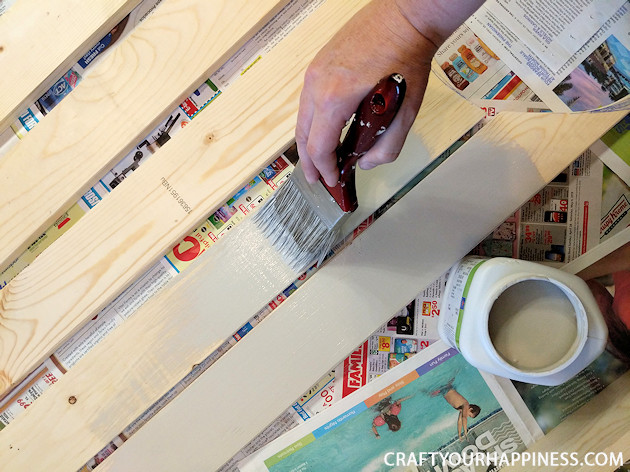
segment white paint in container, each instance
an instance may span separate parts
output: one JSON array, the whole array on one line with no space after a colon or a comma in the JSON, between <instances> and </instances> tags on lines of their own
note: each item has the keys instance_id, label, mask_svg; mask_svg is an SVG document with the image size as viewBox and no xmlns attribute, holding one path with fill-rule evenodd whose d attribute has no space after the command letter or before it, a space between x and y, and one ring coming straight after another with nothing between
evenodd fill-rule
<instances>
[{"instance_id":1,"label":"white paint in container","mask_svg":"<svg viewBox=\"0 0 630 472\"><path fill-rule=\"evenodd\" d=\"M458 350L473 366L493 374L525 382L546 385L558 385L570 379L594 360L606 347L607 329L596 301L586 283L577 276L540 264L515 259L467 257L451 268L440 310L439 332L443 340Z\"/></svg>"}]
</instances>

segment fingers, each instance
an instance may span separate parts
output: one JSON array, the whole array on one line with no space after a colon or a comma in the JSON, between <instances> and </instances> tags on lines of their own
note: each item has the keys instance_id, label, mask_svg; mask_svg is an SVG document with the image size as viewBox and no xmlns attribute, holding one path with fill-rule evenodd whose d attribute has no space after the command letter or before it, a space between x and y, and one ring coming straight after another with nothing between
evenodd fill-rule
<instances>
[{"instance_id":1,"label":"fingers","mask_svg":"<svg viewBox=\"0 0 630 472\"><path fill-rule=\"evenodd\" d=\"M339 178L339 173L335 151L339 142L341 131L345 122L342 116L338 114L335 115L333 110L316 108L313 118L306 147L306 152L321 175L329 186L335 186Z\"/></svg>"},{"instance_id":2,"label":"fingers","mask_svg":"<svg viewBox=\"0 0 630 472\"><path fill-rule=\"evenodd\" d=\"M313 116L313 103L308 93L306 88L304 88L300 97L300 101L296 126L296 142L298 153L304 174L308 182L312 184L318 180L320 175L318 171L309 156L306 149Z\"/></svg>"},{"instance_id":3,"label":"fingers","mask_svg":"<svg viewBox=\"0 0 630 472\"><path fill-rule=\"evenodd\" d=\"M331 83L327 90L317 94L318 89L305 87L301 96L296 129L296 141L300 158L305 176L309 183L315 183L321 176L329 186L335 186L339 178L339 173L335 151L339 143L341 132L347 120L352 114L356 108L355 99L340 88Z\"/></svg>"},{"instance_id":4,"label":"fingers","mask_svg":"<svg viewBox=\"0 0 630 472\"><path fill-rule=\"evenodd\" d=\"M358 160L359 167L364 170L368 170L380 165L394 162L400 153L410 129L415 119L417 113L417 109L414 103L407 102L401 109L389 128L381 135L371 150Z\"/></svg>"},{"instance_id":5,"label":"fingers","mask_svg":"<svg viewBox=\"0 0 630 472\"><path fill-rule=\"evenodd\" d=\"M427 81L431 62L436 47L428 40L403 16L398 8L392 8L392 1L377 0L369 3L346 24L316 56L306 72L300 103L296 133L297 148L307 182L315 183L321 176L330 187L336 185L339 175L335 150L339 143L340 134L347 120L355 111L365 95L379 79L394 72L401 73L407 80L407 96L394 122L375 144L374 148L359 160L360 167L366 169L395 160L399 153L419 108Z\"/></svg>"}]
</instances>

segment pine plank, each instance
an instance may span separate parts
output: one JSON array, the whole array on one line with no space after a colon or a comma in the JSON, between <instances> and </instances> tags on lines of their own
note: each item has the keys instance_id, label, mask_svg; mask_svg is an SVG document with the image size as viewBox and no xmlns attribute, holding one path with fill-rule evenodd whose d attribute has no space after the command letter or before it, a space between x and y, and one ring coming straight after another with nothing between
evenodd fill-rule
<instances>
[{"instance_id":1,"label":"pine plank","mask_svg":"<svg viewBox=\"0 0 630 472\"><path fill-rule=\"evenodd\" d=\"M281 66L292 71L283 76L283 80L269 79L277 74L267 67L258 84L245 80L245 85L233 84L235 92L225 93L213 103L212 112L201 113L181 134L177 135L141 168L117 187L111 195L81 219L77 225L56 242L0 292L0 307L4 322L0 331L0 391L4 392L22 379L86 320L90 319L200 221L222 204L264 167L269 157L280 152L292 140L302 69L287 57ZM315 38L306 43L300 57L303 68L323 42ZM167 180L192 209L188 214L162 183ZM235 15L239 10L236 5L225 10ZM356 11L357 3L351 3L348 8Z\"/></svg>"},{"instance_id":2,"label":"pine plank","mask_svg":"<svg viewBox=\"0 0 630 472\"><path fill-rule=\"evenodd\" d=\"M0 97L0 130L7 128L23 110L37 99L83 55L102 38L138 4L141 0L102 0L86 2L81 0L64 0L52 2L39 0L18 3L5 14L0 17L0 70L2 70L4 90Z\"/></svg>"},{"instance_id":3,"label":"pine plank","mask_svg":"<svg viewBox=\"0 0 630 472\"><path fill-rule=\"evenodd\" d=\"M468 142L316 274L276 310L120 448L102 465L104 471L125 471L140 467L163 471L181 468L188 470L215 470L277 416L330 367L335 365L420 291L445 271L534 193L567 166L579 153L623 116L622 112L603 115L501 115ZM555 140L572 137L573 143L553 154L546 152Z\"/></svg>"},{"instance_id":4,"label":"pine plank","mask_svg":"<svg viewBox=\"0 0 630 472\"><path fill-rule=\"evenodd\" d=\"M25 467L43 469L54 464L67 470L79 466L147 408L154 401L242 325L260 308L298 276L278 260L274 250L255 240L244 223L200 258L198 262L153 299L77 365L0 435L0 457L6 470L21 470ZM233 185L241 184L253 169L258 170L292 135L303 71L313 54L328 38L316 33L325 26L331 35L364 3L338 0L324 4L300 27L216 101L212 113L200 115L173 142L178 145L165 147L79 223L54 247L34 264L31 277L56 265L49 255L58 251L58 257L91 233L100 233L114 216L125 221L119 223L131 234L143 234L142 242L119 237L112 247L104 248L113 237L105 233L93 246L106 251L91 261L88 253L80 256L83 267L75 271L78 278L87 268L115 252L114 246L133 254L160 253L151 238L167 238L159 232L172 236L171 218L181 218L181 210L160 192L160 175L166 175L176 188L204 190L209 196L199 195L199 200L214 198L207 206L215 205L235 190L218 190L219 198L211 192L222 182L212 172L212 162L220 162L227 166ZM431 81L408 156L402 155L397 166L385 166L378 172L367 172L375 182L389 175L411 177L479 120L482 113L448 89L439 81ZM117 288L121 278L140 271L137 259L112 263L125 267L97 284L100 290ZM72 270L68 264L62 277L71 286L56 301L47 300L61 285L45 295L48 313L74 293L81 291L79 282L67 276ZM147 193L156 200L152 203L147 197L142 216L131 210L128 217L119 211L133 196ZM74 452L56 450L48 430L35 427L43 422L58 425L54 438L55 442L72 437ZM362 205L373 210L398 189L384 185L375 187L378 197ZM291 76L261 92L261 88L276 71L285 69L293 71ZM207 310L235 289L243 296L231 297L228 310ZM264 122L266 140L261 149L247 150L260 142L259 122ZM214 134L212 160L203 141L209 130ZM265 264L251 264L252 253L265 259ZM257 245L243 250L241 237ZM73 406L66 402L71 394L79 400ZM268 106L262 96L275 98ZM94 265L89 271L108 271ZM299 44L300 55L296 57L295 44ZM80 312L66 304L77 317ZM429 143L431 150L425 150L423 142ZM253 117L246 116L251 109L255 110ZM55 327L46 326L54 335ZM81 310L81 316L93 312ZM195 161L192 167L184 163ZM191 217L189 223L199 220Z\"/></svg>"},{"instance_id":5,"label":"pine plank","mask_svg":"<svg viewBox=\"0 0 630 472\"><path fill-rule=\"evenodd\" d=\"M16 146L0 159L0 255L0 267L7 265L25 249L92 185L135 146L168 114L216 70L289 0L264 0L253 3L245 1L167 0L144 22L89 74L55 109Z\"/></svg>"},{"instance_id":6,"label":"pine plank","mask_svg":"<svg viewBox=\"0 0 630 472\"><path fill-rule=\"evenodd\" d=\"M587 453L611 453L617 454L622 453L626 461L630 447L630 433L628 433L628 425L630 421L630 372L627 372L585 405L571 415L527 450L530 452L545 455L554 452L575 452L579 461L595 461L596 456L585 457ZM570 464L545 467L546 472L588 471L605 470L611 472L614 468L609 465L598 468L591 465L575 465ZM511 472L521 472L532 470L531 464L518 464L502 469Z\"/></svg>"}]
</instances>

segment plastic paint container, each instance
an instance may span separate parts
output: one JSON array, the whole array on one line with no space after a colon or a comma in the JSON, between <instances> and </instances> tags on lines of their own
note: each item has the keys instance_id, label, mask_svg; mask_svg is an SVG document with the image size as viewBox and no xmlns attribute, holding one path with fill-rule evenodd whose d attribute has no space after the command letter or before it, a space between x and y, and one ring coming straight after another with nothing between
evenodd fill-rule
<instances>
[{"instance_id":1,"label":"plastic paint container","mask_svg":"<svg viewBox=\"0 0 630 472\"><path fill-rule=\"evenodd\" d=\"M596 301L586 283L578 277L541 264L506 258L493 258L467 257L451 268L440 310L439 332L442 339L460 352L475 367L493 374L525 382L543 385L558 385L570 379L588 365L604 350L607 339L607 328Z\"/></svg>"}]
</instances>

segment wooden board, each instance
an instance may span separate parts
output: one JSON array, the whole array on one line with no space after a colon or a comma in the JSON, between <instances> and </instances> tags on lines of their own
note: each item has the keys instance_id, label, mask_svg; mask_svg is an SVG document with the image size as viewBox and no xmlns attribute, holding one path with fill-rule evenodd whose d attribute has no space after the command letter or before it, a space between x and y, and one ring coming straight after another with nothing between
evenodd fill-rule
<instances>
[{"instance_id":1,"label":"wooden board","mask_svg":"<svg viewBox=\"0 0 630 472\"><path fill-rule=\"evenodd\" d=\"M579 461L585 461L593 462L597 459L603 460L595 455L584 457L589 453L613 453L617 455L621 452L627 461L630 448L630 434L627 427L630 422L630 372L627 372L586 404L563 421L527 450L533 453L549 454L553 452L575 452ZM581 471L601 471L611 472L615 469L611 465L599 467L583 465L569 465L563 466L545 467L545 471L552 472ZM513 472L523 472L532 470L531 464L522 465L518 464L502 470Z\"/></svg>"},{"instance_id":2,"label":"wooden board","mask_svg":"<svg viewBox=\"0 0 630 472\"><path fill-rule=\"evenodd\" d=\"M133 420L151 404L246 322L252 314L296 278L296 274L281 264L268 264L251 270L244 285L242 268L250 263L251 253L238 251L238 242L250 226L240 228L206 253L200 261L168 286L84 359L80 362L26 412L6 429L6 436L0 434L0 452L4 439L16 447L20 445L21 455L15 463L24 466L23 460L32 465L34 456L28 451L49 449L51 437L46 430L33 428L45 415L47 423L65 425L55 434L55 442L62 436L72 439L77 456L66 451L35 456L46 462L37 466L49 466L48 462L74 465L96 451ZM463 111L458 97L440 86L441 94L427 96L444 104L449 103ZM232 301L225 312L208 311L208 307L221 305L216 301L227 297ZM476 121L477 110L471 109L471 115L461 128L466 128ZM234 287L239 287L247 296L233 297ZM66 400L73 395L80 401L71 406ZM2 455L5 467L13 466L14 462ZM235 248L234 250L219 250L225 246ZM136 360L130 364L130 351ZM433 126L439 126L439 120L433 120ZM419 148L415 154L421 154L424 150ZM456 139L455 127L451 140ZM127 399L121 405L120 398Z\"/></svg>"},{"instance_id":3,"label":"wooden board","mask_svg":"<svg viewBox=\"0 0 630 472\"><path fill-rule=\"evenodd\" d=\"M288 0L245 1L165 0L152 16L138 26L130 36L119 44L110 56L95 66L90 75L15 147L0 159L0 251L0 268L5 267L25 249L107 171L144 139L149 132L230 57L250 36L261 28Z\"/></svg>"},{"instance_id":4,"label":"wooden board","mask_svg":"<svg viewBox=\"0 0 630 472\"><path fill-rule=\"evenodd\" d=\"M248 296L236 297L224 315L206 310L243 282L243 267L250 263L251 252L239 250L239 234L231 233L191 268L114 333L60 380L53 389L36 402L0 436L0 451L7 450L2 445L13 444L10 455L3 454L0 459L8 470L29 466L44 469L54 464L63 464L66 470L79 466L132 421L160 396L299 275L268 258L265 266L252 266L243 289ZM328 1L290 36L217 100L212 109L195 119L173 142L176 146L167 146L88 215L56 247L52 247L33 266L31 277L54 266L54 262L42 263L54 253L59 257L97 228L105 230L106 222L118 218L131 234L143 232L143 239L137 243L129 238L123 243L130 252L160 251L145 242L164 233L173 234L170 218L181 218L181 210L161 188L160 176L166 175L176 188L203 188L208 195L199 195L199 205L217 205L221 200L206 204L202 198L228 198L236 188L222 189L216 176L202 166L208 153L204 138L210 129L215 131L213 160L228 164L235 155L241 158L218 176L234 185L244 182L274 155L270 150L284 147L292 135L304 67L327 38L314 34L325 26L332 35L364 2ZM437 81L431 81L416 128L412 147L398 164L367 173L376 181L389 175L406 175L408 179L474 124L483 114ZM63 436L72 439L77 452L53 451L49 454L33 453L52 448L50 435L45 429L33 427L45 416L47 424L64 424L55 435L55 443ZM155 206L146 201L143 216L132 211L127 217L119 211L133 196L146 193L155 198ZM397 189L385 185L377 187L370 202L361 203L365 207L375 209ZM270 83L261 99L261 84L278 70L292 69L285 81ZM80 282L73 280L74 287L52 303L46 299L48 313L80 287ZM122 271L98 283L101 289L118 287L116 277L128 276ZM95 243L100 249L111 242L109 255L120 242L105 234ZM84 265L75 271L78 278L90 262L88 253L76 258ZM266 140L259 150L260 132L256 130L262 120L266 123ZM138 272L137 258L124 270ZM67 404L67 398L72 395L79 399L75 405ZM301 57L294 55L295 43L300 44ZM66 282L73 269L66 268L63 272ZM94 264L107 256L98 254ZM224 246L235 249L222 251L216 249ZM56 328L48 326L54 337ZM220 127L227 119L229 127ZM423 142L432 148L427 152Z\"/></svg>"},{"instance_id":5,"label":"wooden board","mask_svg":"<svg viewBox=\"0 0 630 472\"><path fill-rule=\"evenodd\" d=\"M29 106L117 24L138 4L140 0L99 0L87 2L80 0L62 0L51 2L40 0L17 3L0 17L0 68L2 72L3 92L0 96L0 132L6 128Z\"/></svg>"},{"instance_id":6,"label":"wooden board","mask_svg":"<svg viewBox=\"0 0 630 472\"><path fill-rule=\"evenodd\" d=\"M255 110L249 110L249 102L258 91L251 90L237 101L243 121L228 123L231 128L221 129L225 116L219 111L214 122L208 113L189 126L198 132L188 148L167 143L175 158L158 155L130 179L145 184L120 184L109 198L91 212L0 292L0 311L4 319L0 335L3 342L0 354L0 393L19 381L58 346L82 321L90 318L134 280L173 243L213 208L231 196L230 192L258 169L259 162L239 175L227 161L238 149L224 147L239 143L238 138L231 137L216 146L208 141L209 129L218 128L228 134L247 119L248 123L238 133L260 133ZM39 226L39 219L48 221L57 214L45 203L71 204L80 186L87 181L84 171L93 165L103 172L94 153L104 146L103 157L113 142L123 148L123 143L137 134L126 122L160 112L173 106L173 100L187 84L199 84L201 69L207 73L208 65L200 66L190 57L203 55L211 64L232 47L227 44L243 42L242 35L258 27L282 5L275 0L256 3L256 9L244 1L218 2L169 0L129 38L134 40L120 46L120 52L99 65L100 75L96 71L16 147L17 154L9 154L0 161L0 175L9 182L8 187L0 186L0 200L11 203L0 206L0 240L24 238L29 221ZM89 115L79 121L84 127L69 136L54 138L49 146L41 140L49 134L64 134L56 128L63 122L69 126L76 112L73 105ZM143 112L133 113L127 109L139 106L131 99L139 90L124 88L124 83L147 89L141 82L156 73L150 84L156 88L144 96L149 103ZM169 179L195 209L188 215L162 184L162 177ZM182 27L181 41L158 41L174 24ZM276 148L288 142L290 125L283 116L276 121L285 133ZM180 55L192 61L188 68L180 59L174 61L181 71L161 63ZM155 62L131 64L124 60L127 54L132 62L141 57L159 57ZM102 81L109 73L122 75L112 88ZM162 46L150 46L152 41L157 44L175 43L170 51L161 51ZM189 25L202 17L205 26L198 30ZM101 97L100 102L84 103L91 94ZM169 85L164 89L155 80L161 77ZM91 156L78 166L76 156ZM182 189L200 189L194 197ZM260 151L260 147L249 151L248 159ZM206 191L215 197L206 203ZM129 66L136 74L123 73ZM188 152L192 147L197 153L195 158ZM71 195L70 203L60 193ZM180 51L185 43L189 54ZM43 147L43 154L32 148ZM152 225L157 220L162 229ZM66 144L76 137L74 144Z\"/></svg>"},{"instance_id":7,"label":"wooden board","mask_svg":"<svg viewBox=\"0 0 630 472\"><path fill-rule=\"evenodd\" d=\"M358 239L321 269L262 323L234 347L100 466L105 471L124 471L145 466L158 471L180 468L214 470L227 460L286 408L331 367L336 364L489 233L518 207L568 165L589 144L621 118L623 113L603 115L500 115L362 234ZM569 144L563 148L554 144L556 140ZM241 285L247 285L247 275L243 275Z\"/></svg>"}]
</instances>

